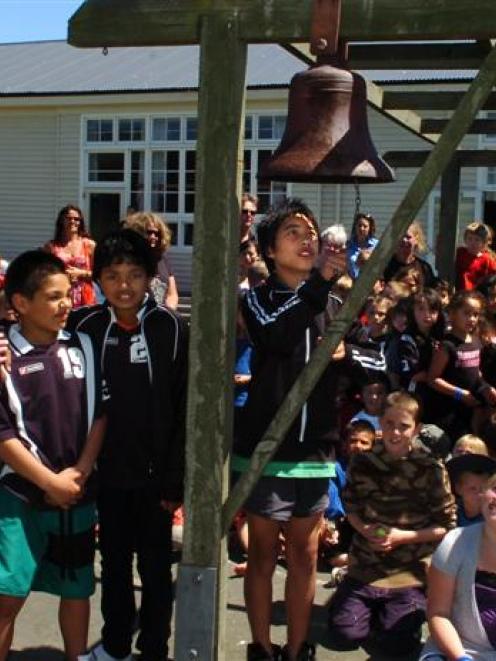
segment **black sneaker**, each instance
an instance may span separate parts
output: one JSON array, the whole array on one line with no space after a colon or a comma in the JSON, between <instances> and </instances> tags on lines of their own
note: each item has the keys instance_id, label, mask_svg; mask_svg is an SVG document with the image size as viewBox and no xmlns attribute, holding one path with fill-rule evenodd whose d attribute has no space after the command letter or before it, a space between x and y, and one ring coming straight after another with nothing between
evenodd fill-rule
<instances>
[{"instance_id":1,"label":"black sneaker","mask_svg":"<svg viewBox=\"0 0 496 661\"><path fill-rule=\"evenodd\" d=\"M317 659L316 654L316 649L314 645L305 641L301 646L295 661L314 661ZM284 661L290 660L290 657L287 645L282 649L282 654L281 659Z\"/></svg>"},{"instance_id":2,"label":"black sneaker","mask_svg":"<svg viewBox=\"0 0 496 661\"><path fill-rule=\"evenodd\" d=\"M281 656L281 647L278 645L272 644L272 653L268 652L265 647L258 643L250 643L247 647L247 661L280 661L282 657Z\"/></svg>"}]
</instances>

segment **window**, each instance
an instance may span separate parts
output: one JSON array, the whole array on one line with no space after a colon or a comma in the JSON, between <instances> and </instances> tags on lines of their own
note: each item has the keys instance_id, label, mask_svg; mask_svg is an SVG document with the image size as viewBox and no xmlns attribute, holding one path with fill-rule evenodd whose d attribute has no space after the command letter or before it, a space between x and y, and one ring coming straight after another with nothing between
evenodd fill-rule
<instances>
[{"instance_id":1,"label":"window","mask_svg":"<svg viewBox=\"0 0 496 661\"><path fill-rule=\"evenodd\" d=\"M179 210L179 172L180 154L178 150L169 150L167 151L157 151L152 153L152 165L151 176L152 180L151 201L151 209L156 212L163 213L177 213Z\"/></svg>"},{"instance_id":2,"label":"window","mask_svg":"<svg viewBox=\"0 0 496 661\"><path fill-rule=\"evenodd\" d=\"M258 140L281 140L284 131L286 120L286 116L276 115L263 115L258 118Z\"/></svg>"},{"instance_id":3,"label":"window","mask_svg":"<svg viewBox=\"0 0 496 661\"><path fill-rule=\"evenodd\" d=\"M180 141L181 137L181 119L178 117L171 117L169 118L154 118L152 121L152 140L157 142Z\"/></svg>"},{"instance_id":4,"label":"window","mask_svg":"<svg viewBox=\"0 0 496 661\"><path fill-rule=\"evenodd\" d=\"M197 130L198 126L197 117L191 117L186 119L186 140L191 141L197 141Z\"/></svg>"},{"instance_id":5,"label":"window","mask_svg":"<svg viewBox=\"0 0 496 661\"><path fill-rule=\"evenodd\" d=\"M144 151L132 151L131 157L130 206L137 211L144 211L144 188L145 170L144 166L145 160L145 155Z\"/></svg>"},{"instance_id":6,"label":"window","mask_svg":"<svg viewBox=\"0 0 496 661\"><path fill-rule=\"evenodd\" d=\"M186 152L185 174L184 197L184 211L187 213L194 213L195 195L196 173L196 152L190 150Z\"/></svg>"},{"instance_id":7,"label":"window","mask_svg":"<svg viewBox=\"0 0 496 661\"><path fill-rule=\"evenodd\" d=\"M486 144L495 144L496 142L496 134L485 134L482 136L482 142ZM496 120L496 111L488 111L485 113L486 119L492 120Z\"/></svg>"},{"instance_id":8,"label":"window","mask_svg":"<svg viewBox=\"0 0 496 661\"><path fill-rule=\"evenodd\" d=\"M247 140L251 140L253 136L253 117L251 116L246 116L245 119L245 130L244 139Z\"/></svg>"},{"instance_id":9,"label":"window","mask_svg":"<svg viewBox=\"0 0 496 661\"><path fill-rule=\"evenodd\" d=\"M119 119L119 141L123 142L144 141L145 139L145 119Z\"/></svg>"},{"instance_id":10,"label":"window","mask_svg":"<svg viewBox=\"0 0 496 661\"><path fill-rule=\"evenodd\" d=\"M130 206L136 210L151 210L164 216L173 233L172 244L180 248L188 248L193 245L195 202L196 170L196 144L198 132L198 118L189 113L182 115L118 116L114 118L86 117L83 123L83 150L86 161L86 185L90 193L97 187L100 192L107 189L122 192L125 206ZM288 185L282 182L268 182L258 181L257 174L262 163L278 145L285 126L285 116L265 111L261 115L250 113L245 118L245 139L243 181L243 190L259 195L259 213L264 213L266 209L288 193Z\"/></svg>"},{"instance_id":11,"label":"window","mask_svg":"<svg viewBox=\"0 0 496 661\"><path fill-rule=\"evenodd\" d=\"M457 245L463 244L463 236L466 225L471 222L477 217L478 195L476 192L468 191L460 192L458 212L458 228ZM439 232L440 206L440 195L439 191L435 191L431 196L428 223L428 228L427 237L430 251L435 252L435 248Z\"/></svg>"},{"instance_id":12,"label":"window","mask_svg":"<svg viewBox=\"0 0 496 661\"><path fill-rule=\"evenodd\" d=\"M86 129L86 138L87 142L113 142L113 120L94 119L87 121Z\"/></svg>"},{"instance_id":13,"label":"window","mask_svg":"<svg viewBox=\"0 0 496 661\"><path fill-rule=\"evenodd\" d=\"M124 153L90 153L88 163L88 182L124 182Z\"/></svg>"}]
</instances>

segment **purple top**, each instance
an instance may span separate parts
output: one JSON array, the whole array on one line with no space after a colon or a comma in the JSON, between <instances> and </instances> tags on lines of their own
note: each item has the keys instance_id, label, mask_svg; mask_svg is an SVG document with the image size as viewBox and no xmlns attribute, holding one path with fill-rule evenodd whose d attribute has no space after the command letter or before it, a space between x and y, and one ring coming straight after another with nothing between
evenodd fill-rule
<instances>
[{"instance_id":1,"label":"purple top","mask_svg":"<svg viewBox=\"0 0 496 661\"><path fill-rule=\"evenodd\" d=\"M477 606L482 624L491 645L496 649L496 574L480 570L477 570L475 580L475 594Z\"/></svg>"}]
</instances>

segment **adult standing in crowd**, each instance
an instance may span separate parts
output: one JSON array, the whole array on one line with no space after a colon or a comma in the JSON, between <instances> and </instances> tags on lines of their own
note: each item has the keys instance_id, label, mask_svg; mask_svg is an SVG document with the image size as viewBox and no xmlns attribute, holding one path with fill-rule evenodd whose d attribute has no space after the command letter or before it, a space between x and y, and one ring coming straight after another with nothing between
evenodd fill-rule
<instances>
[{"instance_id":1,"label":"adult standing in crowd","mask_svg":"<svg viewBox=\"0 0 496 661\"><path fill-rule=\"evenodd\" d=\"M126 226L136 231L146 238L154 253L157 260L157 274L152 280L150 285L151 291L157 303L165 305L174 310L178 307L179 298L177 286L174 274L167 254L172 238L172 231L159 215L151 212L137 212L127 217Z\"/></svg>"},{"instance_id":2,"label":"adult standing in crowd","mask_svg":"<svg viewBox=\"0 0 496 661\"><path fill-rule=\"evenodd\" d=\"M241 200L240 225L240 244L254 238L253 225L258 208L258 198L255 196L248 193L243 193Z\"/></svg>"},{"instance_id":3,"label":"adult standing in crowd","mask_svg":"<svg viewBox=\"0 0 496 661\"><path fill-rule=\"evenodd\" d=\"M76 205L68 204L59 211L56 222L54 238L44 246L45 250L57 256L64 262L71 284L71 296L73 308L95 304L96 298L92 280L92 273L93 255L96 243L90 238L85 226L83 211Z\"/></svg>"},{"instance_id":4,"label":"adult standing in crowd","mask_svg":"<svg viewBox=\"0 0 496 661\"><path fill-rule=\"evenodd\" d=\"M418 255L426 251L427 245L423 231L419 222L415 221L409 227L407 231L403 236L393 256L386 267L384 273L385 280L388 281L392 279L398 271L408 266L417 268L422 277L424 287L433 287L435 283L435 277L432 268L429 263Z\"/></svg>"},{"instance_id":5,"label":"adult standing in crowd","mask_svg":"<svg viewBox=\"0 0 496 661\"><path fill-rule=\"evenodd\" d=\"M349 275L354 279L358 277L361 268L370 256L379 241L375 235L376 229L375 220L371 214L358 212L355 216L350 238L347 244L347 267Z\"/></svg>"}]
</instances>

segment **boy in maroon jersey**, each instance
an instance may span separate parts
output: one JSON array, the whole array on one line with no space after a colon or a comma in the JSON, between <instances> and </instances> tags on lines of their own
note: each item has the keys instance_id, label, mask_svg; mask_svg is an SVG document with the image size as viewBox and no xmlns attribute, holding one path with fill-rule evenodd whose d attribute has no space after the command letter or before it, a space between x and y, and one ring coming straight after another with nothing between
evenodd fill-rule
<instances>
[{"instance_id":1,"label":"boy in maroon jersey","mask_svg":"<svg viewBox=\"0 0 496 661\"><path fill-rule=\"evenodd\" d=\"M63 331L71 306L70 284L64 265L56 256L38 250L24 253L12 262L7 272L6 294L20 321L9 329L8 336L12 365L0 386L0 459L3 463L0 470L0 659L6 659L12 638L15 619L30 591L40 590L61 596L59 618L67 660L75 661L86 651L89 615L89 597L94 591L93 559L95 509L89 479L104 433L104 419L101 415L101 385L91 345Z\"/></svg>"}]
</instances>

